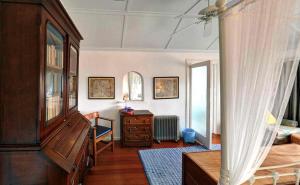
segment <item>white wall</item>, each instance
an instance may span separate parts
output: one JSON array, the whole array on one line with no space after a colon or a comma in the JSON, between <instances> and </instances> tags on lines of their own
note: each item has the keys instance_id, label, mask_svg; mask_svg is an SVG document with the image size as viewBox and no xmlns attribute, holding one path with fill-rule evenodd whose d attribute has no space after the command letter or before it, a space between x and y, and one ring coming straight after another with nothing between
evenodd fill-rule
<instances>
[{"instance_id":1,"label":"white wall","mask_svg":"<svg viewBox=\"0 0 300 185\"><path fill-rule=\"evenodd\" d=\"M170 53L164 52L116 51L81 51L80 55L79 80L79 110L83 113L94 111L99 111L102 116L113 118L116 120L116 130L115 135L117 140L120 136L119 119L118 109L123 105L116 103L122 100L122 86L123 76L130 71L136 71L143 75L144 81L144 101L140 102L131 102L127 104L135 109L148 109L156 115L178 115L180 118L180 125L181 129L186 128L186 66L185 61L188 59L196 59L197 61L214 60L218 60L218 54L214 53ZM116 100L89 100L87 92L88 84L87 84L89 76L100 76L115 77L116 87ZM153 100L153 85L152 81L154 76L179 76L180 80L179 99L157 100Z\"/></svg>"}]
</instances>

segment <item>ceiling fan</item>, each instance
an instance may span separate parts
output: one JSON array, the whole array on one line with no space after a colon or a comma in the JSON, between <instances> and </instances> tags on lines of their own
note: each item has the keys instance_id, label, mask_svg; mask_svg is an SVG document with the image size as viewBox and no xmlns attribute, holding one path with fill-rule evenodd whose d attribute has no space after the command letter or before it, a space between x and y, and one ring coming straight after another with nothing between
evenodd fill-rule
<instances>
[{"instance_id":1,"label":"ceiling fan","mask_svg":"<svg viewBox=\"0 0 300 185\"><path fill-rule=\"evenodd\" d=\"M203 34L205 37L210 35L212 31L212 19L218 16L219 12L219 8L214 4L210 4L210 0L208 0L208 6L205 8L199 11L198 15L196 16L192 16L184 14L174 17L177 18L181 18L179 19L188 18L193 18L197 19L196 21L191 24L187 25L186 27L182 28L171 34L171 38L172 37L177 34L186 30L194 25L196 25L203 22L204 24L204 32Z\"/></svg>"}]
</instances>

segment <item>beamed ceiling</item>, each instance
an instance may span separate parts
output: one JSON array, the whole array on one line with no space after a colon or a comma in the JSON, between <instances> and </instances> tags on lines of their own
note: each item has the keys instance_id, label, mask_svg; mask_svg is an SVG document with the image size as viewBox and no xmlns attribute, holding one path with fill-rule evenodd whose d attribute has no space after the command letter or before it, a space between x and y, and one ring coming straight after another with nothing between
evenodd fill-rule
<instances>
[{"instance_id":1,"label":"beamed ceiling","mask_svg":"<svg viewBox=\"0 0 300 185\"><path fill-rule=\"evenodd\" d=\"M214 18L212 22L212 33L208 36L204 36L204 23L194 25L170 37L172 33L176 32L197 21L194 17L199 11L207 6L207 0L83 0L62 0L63 4L78 28L84 37L84 41L81 42L81 48L89 50L121 49L128 50L163 50L186 51L218 50L218 19ZM187 15L183 19L175 17L183 14ZM214 0L209 3L214 3Z\"/></svg>"}]
</instances>

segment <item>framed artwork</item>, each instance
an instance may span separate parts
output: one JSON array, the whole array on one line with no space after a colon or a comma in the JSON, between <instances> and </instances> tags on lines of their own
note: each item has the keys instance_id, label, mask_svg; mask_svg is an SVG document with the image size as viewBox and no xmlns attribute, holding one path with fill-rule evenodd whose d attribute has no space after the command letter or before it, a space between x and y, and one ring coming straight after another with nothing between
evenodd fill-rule
<instances>
[{"instance_id":1,"label":"framed artwork","mask_svg":"<svg viewBox=\"0 0 300 185\"><path fill-rule=\"evenodd\" d=\"M115 78L113 77L88 77L88 99L115 99Z\"/></svg>"},{"instance_id":2,"label":"framed artwork","mask_svg":"<svg viewBox=\"0 0 300 185\"><path fill-rule=\"evenodd\" d=\"M179 77L154 77L153 80L153 91L154 99L175 99L179 98Z\"/></svg>"}]
</instances>

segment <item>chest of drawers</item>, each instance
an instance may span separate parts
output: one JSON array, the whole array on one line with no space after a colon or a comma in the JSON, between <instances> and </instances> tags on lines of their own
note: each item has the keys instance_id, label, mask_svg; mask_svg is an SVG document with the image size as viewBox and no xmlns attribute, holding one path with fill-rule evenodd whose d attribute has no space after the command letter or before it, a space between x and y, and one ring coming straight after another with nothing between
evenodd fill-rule
<instances>
[{"instance_id":1,"label":"chest of drawers","mask_svg":"<svg viewBox=\"0 0 300 185\"><path fill-rule=\"evenodd\" d=\"M150 146L151 148L153 141L153 130L152 132L153 124L153 115L150 111L146 110L135 110L132 116L125 113L120 112L121 133L121 140L122 146L133 146L137 147L146 146Z\"/></svg>"}]
</instances>

